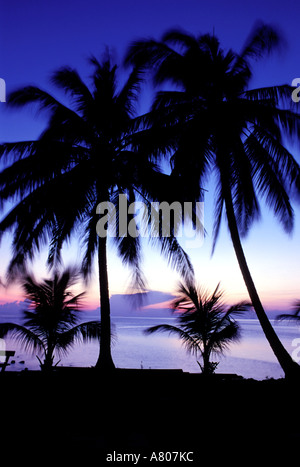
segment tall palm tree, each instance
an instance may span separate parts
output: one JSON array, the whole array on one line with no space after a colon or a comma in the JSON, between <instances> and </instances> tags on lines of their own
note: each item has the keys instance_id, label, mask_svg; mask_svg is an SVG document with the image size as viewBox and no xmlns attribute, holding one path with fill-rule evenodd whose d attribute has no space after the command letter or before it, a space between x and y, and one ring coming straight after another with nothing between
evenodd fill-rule
<instances>
[{"instance_id":1,"label":"tall palm tree","mask_svg":"<svg viewBox=\"0 0 300 467\"><path fill-rule=\"evenodd\" d=\"M180 283L178 289L178 296L173 302L172 306L173 310L181 312L177 319L178 325L176 326L165 324L157 325L149 328L145 331L148 335L157 332L166 332L177 335L183 342L189 352L195 355L200 355L203 363L199 364L204 375L213 373L217 363L209 361L213 354L222 354L232 342L238 341L240 337L239 325L233 317L247 308L248 304L244 302L232 306L227 309L222 302L223 293L219 289L219 284L211 295L196 286L192 281L186 284Z\"/></svg>"},{"instance_id":2,"label":"tall palm tree","mask_svg":"<svg viewBox=\"0 0 300 467\"><path fill-rule=\"evenodd\" d=\"M74 295L69 288L75 284L78 278L75 269L67 268L60 274L55 272L52 278L37 282L32 274L27 274L22 283L26 299L29 303L29 309L23 312L24 326L14 323L6 323L0 324L0 337L8 335L20 342L26 350L36 351L44 356L44 362L37 356L42 370L48 371L53 368L55 355L66 354L75 342L86 342L90 340L100 338L100 321L93 321L78 323L80 316L82 299L85 293Z\"/></svg>"},{"instance_id":3,"label":"tall palm tree","mask_svg":"<svg viewBox=\"0 0 300 467\"><path fill-rule=\"evenodd\" d=\"M126 64L134 64L140 72L151 69L155 84L164 86L164 90L157 93L151 112L147 118L148 126L152 124L156 133L165 131L170 138L176 139L176 146L171 158L172 172L190 178L190 185L204 185L204 179L212 173L216 181L215 219L213 249L217 240L223 213L225 213L235 253L250 297L263 330L286 376L299 375L299 368L282 345L266 315L248 266L240 239L246 235L254 221L260 217L260 196L270 208L288 233L293 229L293 211L290 200L291 191L300 191L300 167L285 145L286 139L299 138L300 130L300 116L295 112L291 98L292 86L284 85L251 89L252 61L263 58L281 44L280 36L273 27L261 25L255 28L240 54L230 50L225 53L216 37L208 34L196 36L177 30L171 30L163 36L162 41L144 40L136 42L130 47L126 59Z\"/></svg>"},{"instance_id":4,"label":"tall palm tree","mask_svg":"<svg viewBox=\"0 0 300 467\"><path fill-rule=\"evenodd\" d=\"M32 259L41 246L50 241L48 261L50 265L59 263L62 246L74 235L81 234L82 269L86 278L91 274L94 255L98 255L101 319L100 353L96 366L105 369L114 368L111 352L111 327L107 257L107 235L97 235L96 227L100 217L97 210L99 203L111 202L115 205L118 219L121 215L118 202L119 195L126 195L132 204L141 195L148 202L158 196L159 187L170 187L169 177L160 172L154 162L150 162L142 144L144 134L139 123L134 124L135 106L139 94L140 74L135 69L122 86L118 85L117 69L108 55L101 62L92 56L89 63L93 68L90 87L83 81L76 70L69 67L62 68L53 74L52 83L66 94L65 103L35 86L28 86L11 94L8 99L8 105L19 108L28 105L36 105L39 111L47 112L48 120L46 128L37 140L1 144L0 150L1 161L8 165L0 174L0 196L2 207L7 208L7 202L13 202L13 208L5 214L0 223L0 233L13 230L13 255L9 268L11 275L28 259ZM140 266L141 237L119 232L114 239L124 264L132 266L136 285L143 287L144 281ZM173 234L167 237L158 236L155 240L160 241L162 251L177 269L188 274L192 269L188 258ZM131 213L130 223L136 221Z\"/></svg>"}]
</instances>

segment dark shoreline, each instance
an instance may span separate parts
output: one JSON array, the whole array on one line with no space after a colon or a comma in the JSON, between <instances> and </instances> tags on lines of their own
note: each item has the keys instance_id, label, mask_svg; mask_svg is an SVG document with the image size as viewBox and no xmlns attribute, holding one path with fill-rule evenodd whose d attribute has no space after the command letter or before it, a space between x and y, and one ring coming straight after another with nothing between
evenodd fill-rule
<instances>
[{"instance_id":1,"label":"dark shoreline","mask_svg":"<svg viewBox=\"0 0 300 467\"><path fill-rule=\"evenodd\" d=\"M205 380L201 374L185 373L179 370L132 370L118 369L112 373L103 373L91 368L67 368L48 375L39 371L7 372L0 374L0 392L2 404L2 419L5 429L1 436L1 444L12 447L22 445L27 452L38 447L51 453L58 447L64 455L99 457L103 460L92 465L105 465L106 454L112 452L192 451L199 454L229 456L232 449L253 446L249 455L254 454L253 450L266 448L287 454L299 449L300 439L300 412L298 399L300 385L283 379L258 381L231 375L218 376Z\"/></svg>"}]
</instances>

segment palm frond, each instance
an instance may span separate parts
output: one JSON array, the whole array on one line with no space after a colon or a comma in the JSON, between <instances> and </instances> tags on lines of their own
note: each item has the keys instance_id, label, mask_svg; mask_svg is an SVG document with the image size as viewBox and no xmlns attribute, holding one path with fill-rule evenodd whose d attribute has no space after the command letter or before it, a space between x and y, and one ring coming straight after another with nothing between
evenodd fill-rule
<instances>
[{"instance_id":1,"label":"palm frond","mask_svg":"<svg viewBox=\"0 0 300 467\"><path fill-rule=\"evenodd\" d=\"M148 39L144 40L143 39L132 42L129 47L126 54L124 62L126 66L132 66L132 65L140 70L149 70L153 67L158 68L160 63L170 54L174 54L174 51L165 44L162 43L153 39Z\"/></svg>"},{"instance_id":2,"label":"palm frond","mask_svg":"<svg viewBox=\"0 0 300 467\"><path fill-rule=\"evenodd\" d=\"M126 82L120 92L117 99L119 107L125 110L130 117L134 117L136 114L136 109L135 105L138 99L141 88L141 84L145 79L143 74L138 68L134 68Z\"/></svg>"},{"instance_id":3,"label":"palm frond","mask_svg":"<svg viewBox=\"0 0 300 467\"><path fill-rule=\"evenodd\" d=\"M259 59L279 48L283 46L285 41L283 35L277 30L279 29L272 26L257 22L253 28L240 55L242 59L246 60L253 59Z\"/></svg>"},{"instance_id":4,"label":"palm frond","mask_svg":"<svg viewBox=\"0 0 300 467\"><path fill-rule=\"evenodd\" d=\"M178 271L183 278L187 280L194 276L194 270L190 259L188 255L179 243L176 237L172 235L165 237L155 237L151 240L154 244L159 243L161 248L161 252L166 258L171 267Z\"/></svg>"},{"instance_id":5,"label":"palm frond","mask_svg":"<svg viewBox=\"0 0 300 467\"><path fill-rule=\"evenodd\" d=\"M89 279L92 273L93 259L95 255L97 249L98 243L98 238L96 228L96 226L98 219L96 212L91 214L90 218L86 221L84 230L82 234L82 242L84 254L82 264L82 270L84 278L87 280Z\"/></svg>"},{"instance_id":6,"label":"palm frond","mask_svg":"<svg viewBox=\"0 0 300 467\"><path fill-rule=\"evenodd\" d=\"M72 99L72 101L76 103L76 110L84 115L88 115L93 105L93 98L86 84L82 80L78 73L75 69L66 66L61 68L53 73L51 80L57 87L63 89Z\"/></svg>"},{"instance_id":7,"label":"palm frond","mask_svg":"<svg viewBox=\"0 0 300 467\"><path fill-rule=\"evenodd\" d=\"M270 154L270 145L268 149L263 145L265 144L252 134L247 139L245 145L247 153L252 160L254 177L254 181L260 193L264 196L267 203L273 210L287 232L291 231L293 227L294 215L288 194L287 179L283 174L278 160ZM277 145L278 155L282 151L282 147Z\"/></svg>"},{"instance_id":8,"label":"palm frond","mask_svg":"<svg viewBox=\"0 0 300 467\"><path fill-rule=\"evenodd\" d=\"M158 332L167 332L170 334L174 334L178 336L182 340L183 344L190 353L194 355L198 352L202 355L202 352L199 341L196 339L188 332L179 327L174 326L166 324L162 324L148 328L144 331L146 335L147 334L152 334Z\"/></svg>"},{"instance_id":9,"label":"palm frond","mask_svg":"<svg viewBox=\"0 0 300 467\"><path fill-rule=\"evenodd\" d=\"M277 85L265 87L251 89L247 89L243 94L246 99L252 100L271 105L275 107L282 105L284 106L288 105L288 107L293 107L293 103L291 101L291 96L294 89L291 85L285 84L281 85Z\"/></svg>"},{"instance_id":10,"label":"palm frond","mask_svg":"<svg viewBox=\"0 0 300 467\"><path fill-rule=\"evenodd\" d=\"M280 314L275 318L279 321L284 320L288 320L292 322L300 323L300 299L293 304L294 312L292 313L286 313Z\"/></svg>"},{"instance_id":11,"label":"palm frond","mask_svg":"<svg viewBox=\"0 0 300 467\"><path fill-rule=\"evenodd\" d=\"M72 115L73 113L69 108L65 106L47 92L35 86L28 86L24 87L9 94L7 102L10 107L23 107L29 105L36 104L40 112L41 111L48 111L53 112L60 108L67 115Z\"/></svg>"},{"instance_id":12,"label":"palm frond","mask_svg":"<svg viewBox=\"0 0 300 467\"><path fill-rule=\"evenodd\" d=\"M0 323L0 337L3 338L8 336L13 339L20 344L20 345L24 350L32 353L36 352L36 351L40 353L45 351L44 343L35 333L23 326L19 325L15 323Z\"/></svg>"},{"instance_id":13,"label":"palm frond","mask_svg":"<svg viewBox=\"0 0 300 467\"><path fill-rule=\"evenodd\" d=\"M12 163L22 158L26 158L28 156L33 152L34 148L38 143L35 141L23 141L19 142L10 142L4 143L0 145L0 156L1 160L5 163L9 161Z\"/></svg>"},{"instance_id":14,"label":"palm frond","mask_svg":"<svg viewBox=\"0 0 300 467\"><path fill-rule=\"evenodd\" d=\"M81 323L63 332L57 334L56 339L56 351L59 355L63 355L67 353L76 343L78 344L87 343L94 340L98 340L99 341L101 333L101 325L99 321L91 321L87 322Z\"/></svg>"},{"instance_id":15,"label":"palm frond","mask_svg":"<svg viewBox=\"0 0 300 467\"><path fill-rule=\"evenodd\" d=\"M225 324L227 325L215 330L211 335L209 341L209 346L212 353L219 353L223 354L228 349L231 344L240 340L241 336L240 328L237 322L230 321Z\"/></svg>"},{"instance_id":16,"label":"palm frond","mask_svg":"<svg viewBox=\"0 0 300 467\"><path fill-rule=\"evenodd\" d=\"M173 44L179 46L184 50L185 49L191 49L189 48L194 47L198 48L198 42L195 36L194 36L187 32L182 29L176 28L172 29L170 29L163 34L162 39L163 42Z\"/></svg>"},{"instance_id":17,"label":"palm frond","mask_svg":"<svg viewBox=\"0 0 300 467\"><path fill-rule=\"evenodd\" d=\"M192 277L190 277L184 282L179 282L177 289L177 297L171 302L171 307L174 311L179 310L184 312L189 311L197 310L199 307L199 298L197 289L195 285Z\"/></svg>"},{"instance_id":18,"label":"palm frond","mask_svg":"<svg viewBox=\"0 0 300 467\"><path fill-rule=\"evenodd\" d=\"M219 236L222 218L224 210L224 199L222 191L222 187L220 183L219 183L216 190L216 198L214 212L213 236L212 249L212 253L211 253L213 256L217 242Z\"/></svg>"}]
</instances>

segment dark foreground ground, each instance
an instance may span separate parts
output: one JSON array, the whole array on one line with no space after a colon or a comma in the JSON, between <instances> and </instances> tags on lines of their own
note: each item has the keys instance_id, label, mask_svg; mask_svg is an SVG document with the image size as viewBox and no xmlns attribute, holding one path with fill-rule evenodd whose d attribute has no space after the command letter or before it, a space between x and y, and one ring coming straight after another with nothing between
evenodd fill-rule
<instances>
[{"instance_id":1,"label":"dark foreground ground","mask_svg":"<svg viewBox=\"0 0 300 467\"><path fill-rule=\"evenodd\" d=\"M261 465L259 460L267 459L270 466L275 459L278 465L290 465L290 461L300 462L300 419L299 386L282 380L255 381L232 377L223 378L219 377L206 381L200 375L167 370L117 370L112 374L100 374L93 369L65 369L46 376L40 372L0 373L1 418L0 431L0 460L5 456L12 461L9 465L20 465L16 458L41 465L115 465L174 465L175 455L177 465L218 465L223 462L242 466L252 461ZM134 453L141 454L138 461L129 456L121 459L119 454ZM187 457L168 453L193 453Z\"/></svg>"}]
</instances>

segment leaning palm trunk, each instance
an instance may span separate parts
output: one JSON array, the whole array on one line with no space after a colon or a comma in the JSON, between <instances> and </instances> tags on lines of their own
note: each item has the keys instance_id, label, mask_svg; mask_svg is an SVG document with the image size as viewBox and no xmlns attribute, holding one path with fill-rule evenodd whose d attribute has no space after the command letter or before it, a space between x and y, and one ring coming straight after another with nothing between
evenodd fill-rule
<instances>
[{"instance_id":1,"label":"leaning palm trunk","mask_svg":"<svg viewBox=\"0 0 300 467\"><path fill-rule=\"evenodd\" d=\"M98 259L99 273L100 295L101 328L100 351L98 359L96 364L96 368L107 370L115 368L111 353L111 322L110 311L109 288L108 280L107 261L107 241L106 237L99 237L98 242Z\"/></svg>"},{"instance_id":2,"label":"leaning palm trunk","mask_svg":"<svg viewBox=\"0 0 300 467\"><path fill-rule=\"evenodd\" d=\"M244 281L246 286L253 306L263 331L275 355L285 374L286 378L300 378L300 367L293 360L290 355L284 347L273 328L268 318L261 302L254 283L245 257L240 238L232 202L231 195L226 195L225 200L226 210L229 228L235 252Z\"/></svg>"}]
</instances>

